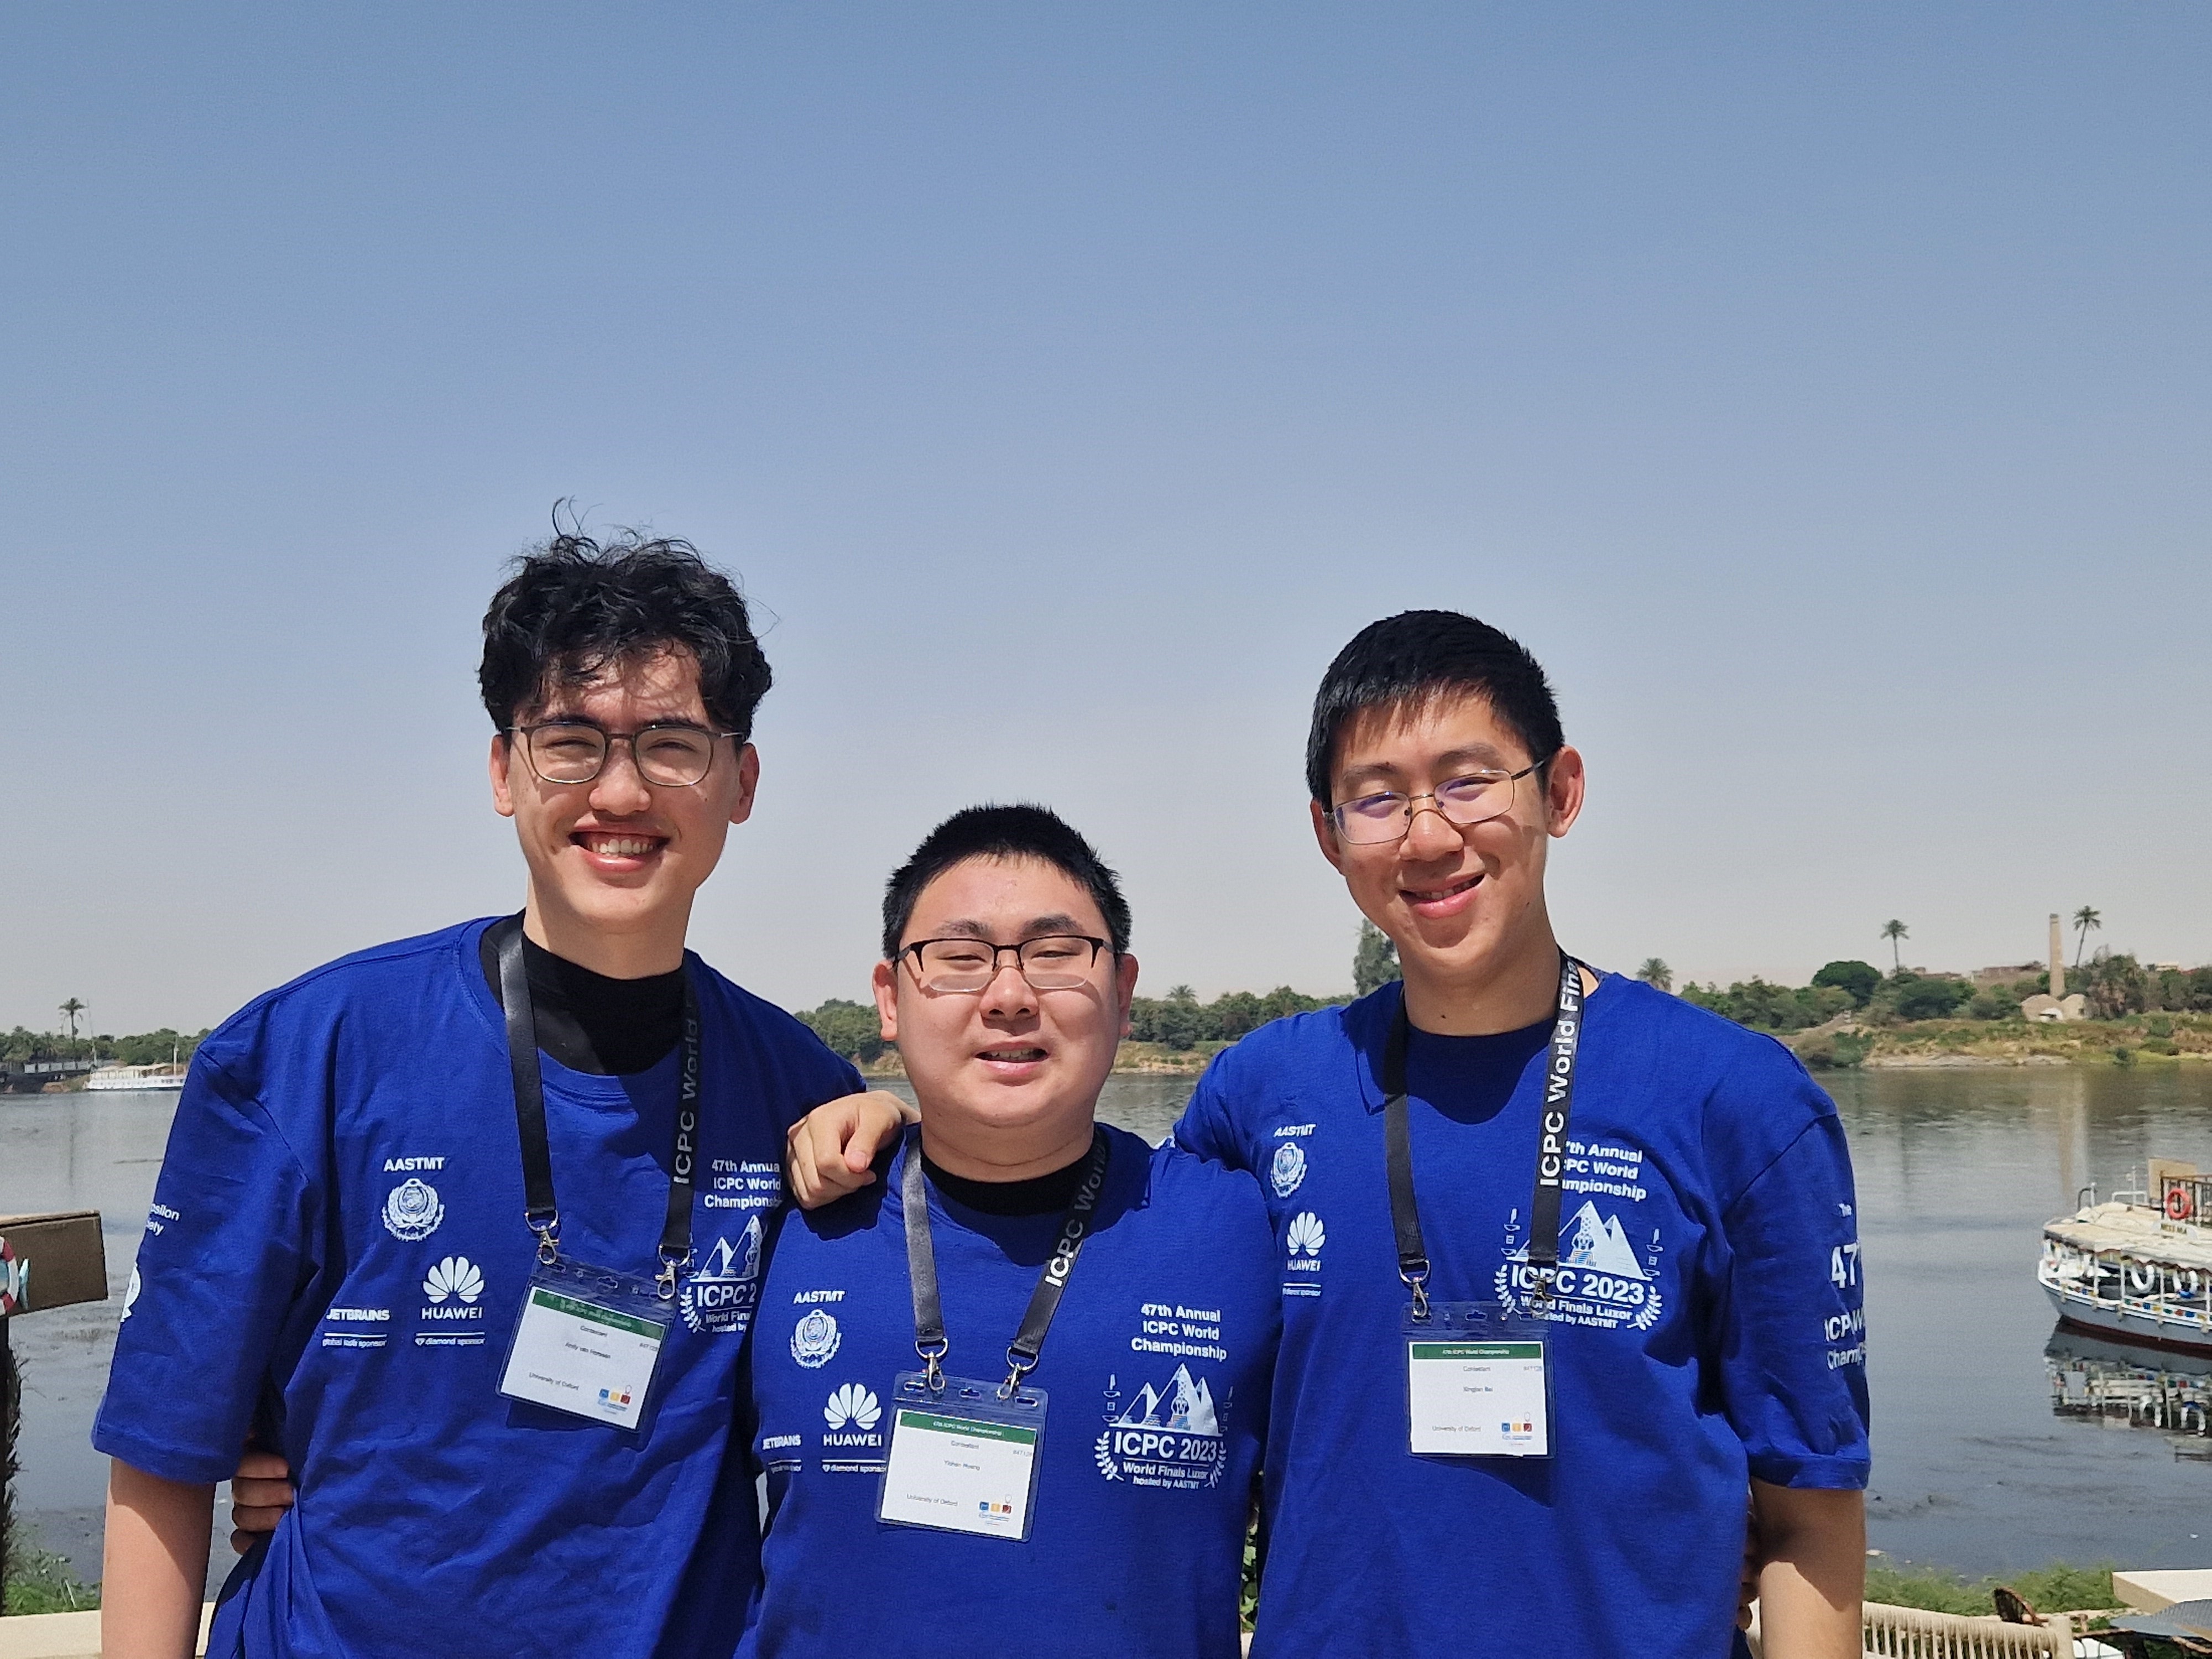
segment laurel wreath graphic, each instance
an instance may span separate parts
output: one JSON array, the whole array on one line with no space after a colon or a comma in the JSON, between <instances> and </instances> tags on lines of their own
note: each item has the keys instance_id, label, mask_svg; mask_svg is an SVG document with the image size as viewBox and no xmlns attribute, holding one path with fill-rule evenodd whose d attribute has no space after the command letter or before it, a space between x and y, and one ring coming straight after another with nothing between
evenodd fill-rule
<instances>
[{"instance_id":1,"label":"laurel wreath graphic","mask_svg":"<svg viewBox=\"0 0 2212 1659\"><path fill-rule=\"evenodd\" d=\"M1110 1431L1100 1435L1095 1444L1094 1452L1097 1464L1102 1474L1109 1480L1117 1480L1122 1478L1121 1471L1110 1451Z\"/></svg>"}]
</instances>

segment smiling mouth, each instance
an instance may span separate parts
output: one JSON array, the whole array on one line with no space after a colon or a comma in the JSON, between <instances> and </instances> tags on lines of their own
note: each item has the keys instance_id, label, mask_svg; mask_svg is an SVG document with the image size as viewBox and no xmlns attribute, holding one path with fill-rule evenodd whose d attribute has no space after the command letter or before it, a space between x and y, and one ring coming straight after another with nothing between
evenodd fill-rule
<instances>
[{"instance_id":1,"label":"smiling mouth","mask_svg":"<svg viewBox=\"0 0 2212 1659\"><path fill-rule=\"evenodd\" d=\"M1403 890L1407 899L1415 903L1432 903L1444 901L1472 890L1485 879L1484 874L1479 872L1463 881L1447 887L1433 890Z\"/></svg>"},{"instance_id":2,"label":"smiling mouth","mask_svg":"<svg viewBox=\"0 0 2212 1659\"><path fill-rule=\"evenodd\" d=\"M662 838L587 831L576 833L570 837L572 842L587 852L600 857L622 858L644 857L656 851L664 844Z\"/></svg>"},{"instance_id":3,"label":"smiling mouth","mask_svg":"<svg viewBox=\"0 0 2212 1659\"><path fill-rule=\"evenodd\" d=\"M1041 1048L1024 1046L999 1048L981 1051L977 1057L982 1060L1003 1063L1031 1063L1044 1060L1047 1052Z\"/></svg>"}]
</instances>

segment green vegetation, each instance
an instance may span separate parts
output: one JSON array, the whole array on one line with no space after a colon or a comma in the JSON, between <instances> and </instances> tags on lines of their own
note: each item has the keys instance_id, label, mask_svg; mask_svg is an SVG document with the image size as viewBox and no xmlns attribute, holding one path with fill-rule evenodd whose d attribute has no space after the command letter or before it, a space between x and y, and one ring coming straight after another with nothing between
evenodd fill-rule
<instances>
[{"instance_id":1,"label":"green vegetation","mask_svg":"<svg viewBox=\"0 0 2212 1659\"><path fill-rule=\"evenodd\" d=\"M4 1553L0 1554L0 1613L18 1614L64 1612L98 1607L100 1592L73 1579L64 1558L37 1548L35 1535L18 1524L13 1512L13 1481L17 1470L17 1447L20 1427L21 1376L12 1352L4 1370L0 1371L0 1540L4 1540Z\"/></svg>"},{"instance_id":2,"label":"green vegetation","mask_svg":"<svg viewBox=\"0 0 2212 1659\"><path fill-rule=\"evenodd\" d=\"M1131 1037L1118 1060L1123 1069L1185 1069L1271 1020L1348 1000L1344 997L1315 998L1281 986L1264 994L1231 992L1201 1004L1189 986L1176 986L1164 997L1133 999ZM878 1016L873 1006L832 998L818 1006L796 1014L835 1052L864 1066L896 1067L896 1048L881 1039Z\"/></svg>"},{"instance_id":3,"label":"green vegetation","mask_svg":"<svg viewBox=\"0 0 2212 1659\"><path fill-rule=\"evenodd\" d=\"M1809 982L1814 988L1831 987L1843 990L1850 995L1854 1006L1865 1008L1881 982L1882 975L1872 964L1856 959L1831 961L1814 974Z\"/></svg>"},{"instance_id":4,"label":"green vegetation","mask_svg":"<svg viewBox=\"0 0 2212 1659\"><path fill-rule=\"evenodd\" d=\"M1737 981L1724 991L1717 986L1701 987L1693 981L1683 987L1683 999L1752 1028L1770 1032L1790 1032L1820 1024L1856 1006L1850 992L1833 985L1812 985L1795 989L1771 983L1756 976L1747 981Z\"/></svg>"},{"instance_id":5,"label":"green vegetation","mask_svg":"<svg viewBox=\"0 0 2212 1659\"><path fill-rule=\"evenodd\" d=\"M1954 1571L1877 1558L1869 1560L1865 1598L1868 1601L1966 1616L1989 1616L1994 1610L1992 1593L2002 1583L2020 1595L2039 1613L2109 1609L2118 1605L2109 1563L2087 1567L2058 1562L2008 1577L1971 1581Z\"/></svg>"},{"instance_id":6,"label":"green vegetation","mask_svg":"<svg viewBox=\"0 0 2212 1659\"><path fill-rule=\"evenodd\" d=\"M1662 991L1671 992L1673 988L1673 970L1662 958L1653 957L1646 958L1636 972L1636 978Z\"/></svg>"},{"instance_id":7,"label":"green vegetation","mask_svg":"<svg viewBox=\"0 0 2212 1659\"><path fill-rule=\"evenodd\" d=\"M1826 964L1804 988L1791 988L1755 978L1728 986L1687 984L1681 994L1687 1000L1755 1029L1782 1034L1823 1024L1846 1010L1856 1010L1874 1028L1960 1016L1984 1023L2021 1022L2020 1006L2026 998L2046 990L2048 976L2041 974L1978 988L1959 976L1899 969L1883 976L1863 962L1842 961ZM2147 969L2131 956L2100 953L2068 980L2068 990L2081 992L2092 1018L2110 1021L2148 1015L2164 1023L2146 1033L2159 1043L2173 1040L2172 1014L2212 1012L2212 968Z\"/></svg>"},{"instance_id":8,"label":"green vegetation","mask_svg":"<svg viewBox=\"0 0 2212 1659\"><path fill-rule=\"evenodd\" d=\"M1131 1037L1137 1042L1157 1043L1172 1052L1187 1052L1203 1043L1221 1044L1234 1042L1265 1023L1291 1014L1310 1012L1348 1000L1346 997L1315 998L1283 985L1261 996L1249 992L1229 992L1208 1003L1200 1004L1189 986L1176 986L1163 999L1136 998L1133 1001Z\"/></svg>"},{"instance_id":9,"label":"green vegetation","mask_svg":"<svg viewBox=\"0 0 2212 1659\"><path fill-rule=\"evenodd\" d=\"M99 1058L102 1061L130 1065L166 1064L174 1056L180 1062L188 1060L209 1030L186 1035L168 1028L137 1035L82 1036L32 1031L19 1026L0 1036L0 1060L23 1061Z\"/></svg>"},{"instance_id":10,"label":"green vegetation","mask_svg":"<svg viewBox=\"0 0 2212 1659\"><path fill-rule=\"evenodd\" d=\"M2078 934L2075 968L2080 968L2088 932L2094 929L2101 930L2101 916L2100 911L2085 905L2075 914L2072 922Z\"/></svg>"},{"instance_id":11,"label":"green vegetation","mask_svg":"<svg viewBox=\"0 0 2212 1659\"><path fill-rule=\"evenodd\" d=\"M833 1052L865 1066L877 1061L887 1048L880 1035L880 1019L875 1006L833 997L813 1010L798 1012L796 1018L811 1029Z\"/></svg>"},{"instance_id":12,"label":"green vegetation","mask_svg":"<svg viewBox=\"0 0 2212 1659\"><path fill-rule=\"evenodd\" d=\"M99 1586L84 1584L74 1577L64 1557L35 1547L35 1534L16 1538L11 1534L3 1595L0 1597L0 1612L12 1616L96 1609L101 1603Z\"/></svg>"},{"instance_id":13,"label":"green vegetation","mask_svg":"<svg viewBox=\"0 0 2212 1659\"><path fill-rule=\"evenodd\" d=\"M1402 977L1395 944L1370 921L1362 919L1354 958L1353 975L1355 997L1364 997L1386 983Z\"/></svg>"}]
</instances>

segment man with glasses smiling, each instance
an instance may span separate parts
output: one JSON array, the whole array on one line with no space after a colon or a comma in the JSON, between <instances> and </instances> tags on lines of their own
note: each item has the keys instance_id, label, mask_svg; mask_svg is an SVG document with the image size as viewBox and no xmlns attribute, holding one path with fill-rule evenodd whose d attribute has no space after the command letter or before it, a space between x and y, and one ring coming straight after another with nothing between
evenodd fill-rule
<instances>
[{"instance_id":1,"label":"man with glasses smiling","mask_svg":"<svg viewBox=\"0 0 2212 1659\"><path fill-rule=\"evenodd\" d=\"M1042 808L971 808L939 826L889 883L874 990L885 1036L896 1040L921 1109L920 1124L889 1158L883 1187L783 1222L751 1341L754 1443L770 1503L759 1617L740 1651L748 1659L841 1659L872 1652L962 1656L1015 1644L1060 1659L1235 1659L1243 1539L1264 1429L1279 1316L1266 1213L1251 1179L1094 1121L1136 983L1127 908L1114 876L1080 835Z\"/></svg>"},{"instance_id":2,"label":"man with glasses smiling","mask_svg":"<svg viewBox=\"0 0 2212 1659\"><path fill-rule=\"evenodd\" d=\"M1358 1002L1262 1027L1212 1064L1175 1134L1180 1145L1260 1177L1278 1236L1285 1323L1267 1462L1268 1535L1254 1659L1513 1652L1718 1659L1731 1640L1747 1484L1755 1504L1765 1652L1775 1659L1843 1659L1858 1655L1868 1417L1858 1249L1849 1158L1835 1109L1784 1047L1638 982L1574 963L1554 938L1543 887L1547 848L1581 812L1585 775L1540 668L1517 642L1467 616L1418 611L1371 624L1331 664L1316 698L1306 760L1315 836L1361 911L1395 942L1404 978Z\"/></svg>"},{"instance_id":3,"label":"man with glasses smiling","mask_svg":"<svg viewBox=\"0 0 2212 1659\"><path fill-rule=\"evenodd\" d=\"M749 729L770 678L742 597L684 543L562 537L524 561L486 613L480 688L495 729L489 766L495 809L514 821L529 877L523 912L359 952L256 1000L200 1046L178 1109L94 1439L111 1457L103 1641L112 1659L184 1659L194 1651L215 1482L231 1474L249 1431L297 1473L298 1500L257 1547L226 1586L208 1651L221 1655L624 1656L725 1648L744 1621L758 1541L751 1502L726 1502L720 1476L738 1405L739 1351L757 1305L764 1229L781 1203L786 1129L810 1109L860 1089L854 1073L798 1022L717 975L684 948L693 898L751 808L759 769ZM878 1096L826 1117L884 1133L901 1115Z\"/></svg>"}]
</instances>

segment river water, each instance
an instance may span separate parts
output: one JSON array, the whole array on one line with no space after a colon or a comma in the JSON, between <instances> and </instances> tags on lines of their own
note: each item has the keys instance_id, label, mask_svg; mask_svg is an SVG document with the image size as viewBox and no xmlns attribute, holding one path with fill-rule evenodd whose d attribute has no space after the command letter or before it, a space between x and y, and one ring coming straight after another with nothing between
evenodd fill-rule
<instances>
[{"instance_id":1,"label":"river water","mask_svg":"<svg viewBox=\"0 0 2212 1659\"><path fill-rule=\"evenodd\" d=\"M2053 1368L2098 1373L2143 1367L2144 1357L2056 1337L2051 1309L2033 1279L2041 1222L2074 1206L2075 1190L2094 1179L2107 1191L2149 1156L2177 1157L2212 1168L2212 1068L2055 1068L1871 1071L1830 1079L1850 1136L1858 1178L1875 1423L1869 1542L1894 1556L1978 1572L2009 1572L2056 1558L2142 1567L2212 1566L2212 1463L2176 1455L2212 1445L2204 1437L2054 1410ZM98 1512L106 1470L87 1440L175 1096L119 1094L0 1098L0 1214L95 1207L103 1213L112 1299L15 1322L26 1388L18 1510L87 1577L98 1574ZM1103 1102L1103 1115L1153 1140L1165 1134L1191 1088L1187 1078L1115 1077ZM2179 1385L2203 1392L2201 1366Z\"/></svg>"}]
</instances>

